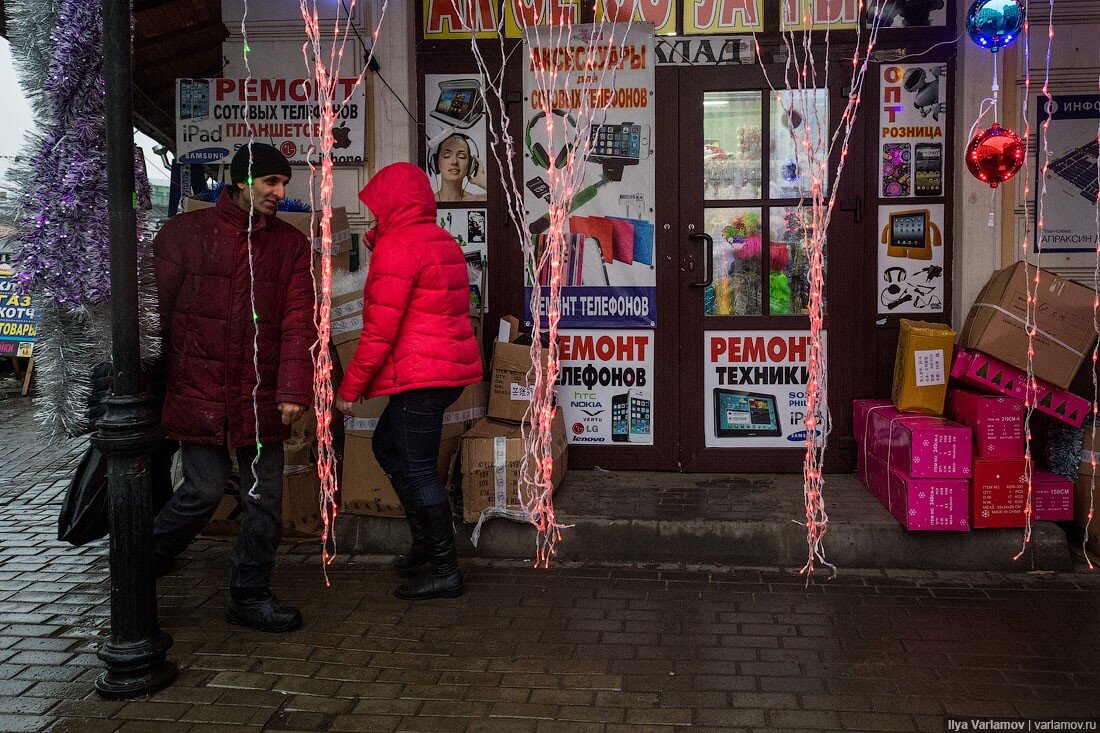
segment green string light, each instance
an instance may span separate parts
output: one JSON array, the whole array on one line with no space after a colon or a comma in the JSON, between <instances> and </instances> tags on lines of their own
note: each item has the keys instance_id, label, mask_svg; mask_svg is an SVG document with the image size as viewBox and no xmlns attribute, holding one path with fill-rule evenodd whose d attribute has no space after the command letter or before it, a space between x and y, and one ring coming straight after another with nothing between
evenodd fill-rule
<instances>
[{"instance_id":1,"label":"green string light","mask_svg":"<svg viewBox=\"0 0 1100 733\"><path fill-rule=\"evenodd\" d=\"M254 322L257 322L258 320L258 312L257 314L254 310L253 314L253 318Z\"/></svg>"}]
</instances>

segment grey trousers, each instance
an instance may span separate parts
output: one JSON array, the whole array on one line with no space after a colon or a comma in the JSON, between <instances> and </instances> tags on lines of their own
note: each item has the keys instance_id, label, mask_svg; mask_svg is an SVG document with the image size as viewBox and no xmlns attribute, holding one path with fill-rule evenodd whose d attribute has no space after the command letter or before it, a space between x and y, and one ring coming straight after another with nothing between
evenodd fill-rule
<instances>
[{"instance_id":1,"label":"grey trousers","mask_svg":"<svg viewBox=\"0 0 1100 733\"><path fill-rule=\"evenodd\" d=\"M254 474L252 465L257 449L253 446L236 449L241 478L240 498L243 509L243 523L231 555L230 587L247 588L268 586L282 532L282 509L284 450L281 443L264 443ZM174 557L185 549L209 521L223 496L231 468L229 450L223 446L181 443L183 483L154 519L154 551L160 557Z\"/></svg>"}]
</instances>

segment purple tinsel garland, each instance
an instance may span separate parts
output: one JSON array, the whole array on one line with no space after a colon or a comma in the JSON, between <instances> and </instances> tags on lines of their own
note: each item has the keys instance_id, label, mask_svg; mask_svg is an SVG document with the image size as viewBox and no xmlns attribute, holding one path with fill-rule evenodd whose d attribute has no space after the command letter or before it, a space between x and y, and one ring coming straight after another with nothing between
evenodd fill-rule
<instances>
[{"instance_id":1,"label":"purple tinsel garland","mask_svg":"<svg viewBox=\"0 0 1100 733\"><path fill-rule=\"evenodd\" d=\"M84 0L64 0L59 7L58 24L49 41L51 66L44 88L51 116L43 128L42 141L33 155L33 177L23 194L22 215L14 238L20 245L15 259L23 289L37 291L54 303L76 309L108 300L110 293L109 269L103 57L101 3Z\"/></svg>"}]
</instances>

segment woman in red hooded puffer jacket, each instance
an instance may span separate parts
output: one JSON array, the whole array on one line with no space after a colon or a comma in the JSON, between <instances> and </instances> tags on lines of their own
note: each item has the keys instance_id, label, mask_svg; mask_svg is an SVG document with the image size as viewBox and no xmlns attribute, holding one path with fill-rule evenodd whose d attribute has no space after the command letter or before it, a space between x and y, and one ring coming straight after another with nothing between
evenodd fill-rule
<instances>
[{"instance_id":1,"label":"woman in red hooded puffer jacket","mask_svg":"<svg viewBox=\"0 0 1100 733\"><path fill-rule=\"evenodd\" d=\"M434 196L426 173L410 163L397 163L381 168L360 193L360 198L376 218L376 227L367 235L372 251L364 293L363 327L358 346L341 383L336 406L346 412L359 397L391 396L371 439L374 453L404 507L412 535L411 550L394 561L400 572L411 573L430 561L433 573L398 586L396 595L407 600L460 596L464 590L456 557L450 503L437 468L444 410L458 398L463 388L484 378L480 352L469 319L469 281L463 252L452 236L437 225Z\"/></svg>"}]
</instances>

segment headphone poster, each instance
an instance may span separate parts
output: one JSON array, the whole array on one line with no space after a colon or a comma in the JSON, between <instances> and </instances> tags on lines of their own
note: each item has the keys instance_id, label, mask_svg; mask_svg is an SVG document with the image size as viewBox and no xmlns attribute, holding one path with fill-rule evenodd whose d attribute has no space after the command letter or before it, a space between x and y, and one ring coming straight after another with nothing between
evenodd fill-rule
<instances>
[{"instance_id":1,"label":"headphone poster","mask_svg":"<svg viewBox=\"0 0 1100 733\"><path fill-rule=\"evenodd\" d=\"M655 65L653 25L637 23L604 26L576 25L562 39L558 34L529 32L525 44L523 166L524 201L530 232L537 252L547 242L551 194L550 169L563 167L573 151L579 166L581 149L590 150L565 219L565 254L561 323L562 328L652 328L656 324L655 159L653 146ZM538 285L548 286L548 273ZM535 286L528 274L527 288ZM547 139L552 126L554 140Z\"/></svg>"},{"instance_id":2,"label":"headphone poster","mask_svg":"<svg viewBox=\"0 0 1100 733\"><path fill-rule=\"evenodd\" d=\"M485 109L482 77L476 74L429 74L424 77L424 98L426 148L425 154L426 168L437 203L462 203L483 202L487 201L487 166Z\"/></svg>"},{"instance_id":3,"label":"headphone poster","mask_svg":"<svg viewBox=\"0 0 1100 733\"><path fill-rule=\"evenodd\" d=\"M706 447L803 447L805 439L804 421L807 402L808 362L810 351L810 333L805 331L708 331L704 333L704 406Z\"/></svg>"},{"instance_id":4,"label":"headphone poster","mask_svg":"<svg viewBox=\"0 0 1100 733\"><path fill-rule=\"evenodd\" d=\"M947 110L947 73L945 64L925 64L897 65L883 64L880 68L881 107L880 112L879 182L880 194L882 198L943 197L945 188L945 137Z\"/></svg>"},{"instance_id":5,"label":"headphone poster","mask_svg":"<svg viewBox=\"0 0 1100 733\"><path fill-rule=\"evenodd\" d=\"M936 314L944 311L945 248L944 204L922 205L895 205L879 207L878 284L878 315L929 313Z\"/></svg>"}]
</instances>

